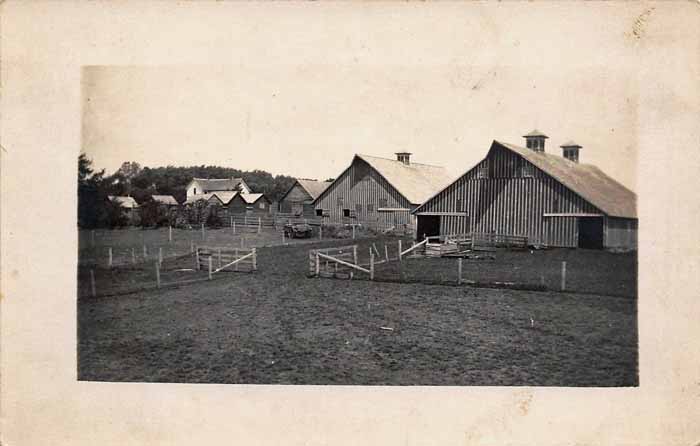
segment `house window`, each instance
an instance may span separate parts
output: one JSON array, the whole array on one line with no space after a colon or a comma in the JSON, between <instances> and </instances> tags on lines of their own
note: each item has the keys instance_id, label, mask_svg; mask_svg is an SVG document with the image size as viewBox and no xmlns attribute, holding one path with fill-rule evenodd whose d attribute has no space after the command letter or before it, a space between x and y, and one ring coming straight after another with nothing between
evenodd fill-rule
<instances>
[{"instance_id":1,"label":"house window","mask_svg":"<svg viewBox=\"0 0 700 446\"><path fill-rule=\"evenodd\" d=\"M368 203L367 206L367 212L373 212L374 204L372 203Z\"/></svg>"},{"instance_id":2,"label":"house window","mask_svg":"<svg viewBox=\"0 0 700 446\"><path fill-rule=\"evenodd\" d=\"M315 215L317 216L321 216L325 215L323 213L323 209L316 209L315 211Z\"/></svg>"},{"instance_id":3,"label":"house window","mask_svg":"<svg viewBox=\"0 0 700 446\"><path fill-rule=\"evenodd\" d=\"M346 208L347 209L343 209L343 217L350 217L351 215L351 210Z\"/></svg>"},{"instance_id":4,"label":"house window","mask_svg":"<svg viewBox=\"0 0 700 446\"><path fill-rule=\"evenodd\" d=\"M197 189L195 188L197 187L193 188L193 194L196 195L197 193Z\"/></svg>"}]
</instances>

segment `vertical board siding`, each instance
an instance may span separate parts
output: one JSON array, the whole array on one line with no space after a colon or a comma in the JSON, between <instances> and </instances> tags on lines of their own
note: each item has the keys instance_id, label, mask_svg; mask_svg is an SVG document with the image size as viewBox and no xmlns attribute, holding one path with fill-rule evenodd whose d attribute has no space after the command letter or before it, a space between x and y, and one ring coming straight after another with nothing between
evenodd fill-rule
<instances>
[{"instance_id":1,"label":"vertical board siding","mask_svg":"<svg viewBox=\"0 0 700 446\"><path fill-rule=\"evenodd\" d=\"M281 213L289 213L293 212L293 205L296 204L298 208L300 206L303 214L313 214L313 209L308 208L308 205L312 203L313 199L303 187L300 184L296 183L294 185L280 202L279 207Z\"/></svg>"},{"instance_id":2,"label":"vertical board siding","mask_svg":"<svg viewBox=\"0 0 700 446\"><path fill-rule=\"evenodd\" d=\"M340 223L349 221L348 217L343 219L343 209L350 209L355 216L354 220L365 222L375 222L389 226L393 225L412 224L415 218L409 211L397 212L378 212L377 208L381 207L413 209L410 203L374 169L361 159L355 158L352 164L320 197L316 203L315 208L328 212L328 218L323 220L332 223ZM337 198L342 198L343 204L339 206ZM381 199L386 200L386 204L380 204ZM367 204L370 204L372 209L368 211Z\"/></svg>"},{"instance_id":3,"label":"vertical board siding","mask_svg":"<svg viewBox=\"0 0 700 446\"><path fill-rule=\"evenodd\" d=\"M578 243L577 217L543 217L544 213L601 213L598 209L553 178L519 156L507 150L496 147L490 151L486 158L462 177L422 206L421 212L466 212L466 216L441 216L441 234L476 232L491 232L528 237L529 243L549 246L576 247ZM462 199L463 209L457 209L457 199ZM481 178L480 172L488 172L488 178ZM523 171L530 171L532 176L522 176Z\"/></svg>"},{"instance_id":4,"label":"vertical board siding","mask_svg":"<svg viewBox=\"0 0 700 446\"><path fill-rule=\"evenodd\" d=\"M637 240L638 224L637 220L624 218L619 218L607 217L605 223L605 246L612 248L637 249Z\"/></svg>"}]
</instances>

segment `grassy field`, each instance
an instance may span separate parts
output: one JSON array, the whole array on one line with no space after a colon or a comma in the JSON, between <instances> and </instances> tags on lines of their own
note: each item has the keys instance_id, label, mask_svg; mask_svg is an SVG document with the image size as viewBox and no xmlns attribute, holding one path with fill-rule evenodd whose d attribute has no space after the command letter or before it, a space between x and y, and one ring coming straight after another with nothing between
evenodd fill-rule
<instances>
[{"instance_id":1,"label":"grassy field","mask_svg":"<svg viewBox=\"0 0 700 446\"><path fill-rule=\"evenodd\" d=\"M559 250L496 254L495 262L464 262L464 276L486 280L526 279L540 271L548 272L555 283L561 259L568 261L571 286L594 288L599 295L475 288L459 286L306 278L308 248L348 244L347 240L259 248L258 273L228 273L219 279L171 289L162 289L111 297L79 300L79 380L283 384L624 386L637 385L637 330L636 259L634 255L587 251ZM443 277L446 285L456 278L455 259L407 259L401 270L408 278ZM383 245L396 246L396 238L360 239L361 262L366 260L372 242L383 252ZM377 276L391 280L399 273L395 261L377 266ZM116 272L131 277L134 273Z\"/></svg>"}]
</instances>

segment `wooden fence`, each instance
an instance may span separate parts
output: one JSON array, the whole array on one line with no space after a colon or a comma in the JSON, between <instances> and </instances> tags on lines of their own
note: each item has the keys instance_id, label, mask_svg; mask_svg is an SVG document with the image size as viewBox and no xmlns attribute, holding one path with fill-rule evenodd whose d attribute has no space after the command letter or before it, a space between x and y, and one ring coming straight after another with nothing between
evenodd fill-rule
<instances>
[{"instance_id":1,"label":"wooden fence","mask_svg":"<svg viewBox=\"0 0 700 446\"><path fill-rule=\"evenodd\" d=\"M195 254L195 267L198 271L207 269L209 278L212 279L213 275L222 271L242 271L253 272L257 270L257 253L256 248L215 248L197 247Z\"/></svg>"}]
</instances>

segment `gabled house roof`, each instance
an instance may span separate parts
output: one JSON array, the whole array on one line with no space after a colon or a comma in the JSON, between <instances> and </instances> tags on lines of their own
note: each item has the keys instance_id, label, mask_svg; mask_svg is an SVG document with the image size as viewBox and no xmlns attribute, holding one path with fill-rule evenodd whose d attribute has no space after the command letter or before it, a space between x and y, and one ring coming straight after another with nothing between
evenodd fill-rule
<instances>
[{"instance_id":1,"label":"gabled house roof","mask_svg":"<svg viewBox=\"0 0 700 446\"><path fill-rule=\"evenodd\" d=\"M636 194L607 175L595 166L587 164L580 164L559 156L533 150L494 140L490 150L499 147L517 154L555 179L609 216L636 219L637 215L636 208ZM438 195L442 190L429 198L426 202ZM422 205L413 211L417 212L424 206ZM472 168L459 178L467 174Z\"/></svg>"},{"instance_id":2,"label":"gabled house roof","mask_svg":"<svg viewBox=\"0 0 700 446\"><path fill-rule=\"evenodd\" d=\"M152 199L157 202L163 204L173 206L175 206L179 204L175 198L171 195L152 195Z\"/></svg>"},{"instance_id":3,"label":"gabled house roof","mask_svg":"<svg viewBox=\"0 0 700 446\"><path fill-rule=\"evenodd\" d=\"M239 191L218 191L211 194L214 195L225 205L228 205L235 196L239 195Z\"/></svg>"},{"instance_id":4,"label":"gabled house roof","mask_svg":"<svg viewBox=\"0 0 700 446\"><path fill-rule=\"evenodd\" d=\"M255 203L262 198L268 199L261 193L251 193L249 194L240 194L241 198L243 198L246 203L249 204L253 204Z\"/></svg>"},{"instance_id":5,"label":"gabled house roof","mask_svg":"<svg viewBox=\"0 0 700 446\"><path fill-rule=\"evenodd\" d=\"M194 178L187 184L187 189L195 180L202 188L202 189L208 192L225 191L235 191L235 190L239 184L245 185L246 188L250 189L245 181L241 178L216 179Z\"/></svg>"},{"instance_id":6,"label":"gabled house roof","mask_svg":"<svg viewBox=\"0 0 700 446\"><path fill-rule=\"evenodd\" d=\"M351 166L357 158L365 162L376 171L393 187L412 204L420 204L433 194L448 184L450 176L444 167L417 163L406 164L397 160L357 154L353 158ZM328 186L316 199L316 203L332 186ZM332 184L339 180L350 167L349 166Z\"/></svg>"},{"instance_id":7,"label":"gabled house roof","mask_svg":"<svg viewBox=\"0 0 700 446\"><path fill-rule=\"evenodd\" d=\"M137 202L135 201L133 197L127 196L115 196L109 195L108 198L113 203L117 204L121 207L129 209L137 208L138 206Z\"/></svg>"},{"instance_id":8,"label":"gabled house roof","mask_svg":"<svg viewBox=\"0 0 700 446\"><path fill-rule=\"evenodd\" d=\"M298 183L314 200L324 191L332 184L332 181L322 181L306 179L296 179L296 183Z\"/></svg>"}]
</instances>

